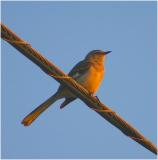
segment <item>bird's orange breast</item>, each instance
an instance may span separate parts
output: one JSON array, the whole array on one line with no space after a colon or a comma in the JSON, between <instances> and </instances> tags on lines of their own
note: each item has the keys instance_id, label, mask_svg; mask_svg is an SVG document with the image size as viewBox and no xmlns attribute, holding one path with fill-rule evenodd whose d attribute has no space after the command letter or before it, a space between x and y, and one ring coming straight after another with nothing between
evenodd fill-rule
<instances>
[{"instance_id":1,"label":"bird's orange breast","mask_svg":"<svg viewBox=\"0 0 158 160\"><path fill-rule=\"evenodd\" d=\"M78 82L92 94L96 93L103 79L104 75L104 69L100 68L99 70L93 67L92 67L86 72L88 73L86 73L77 80Z\"/></svg>"}]
</instances>

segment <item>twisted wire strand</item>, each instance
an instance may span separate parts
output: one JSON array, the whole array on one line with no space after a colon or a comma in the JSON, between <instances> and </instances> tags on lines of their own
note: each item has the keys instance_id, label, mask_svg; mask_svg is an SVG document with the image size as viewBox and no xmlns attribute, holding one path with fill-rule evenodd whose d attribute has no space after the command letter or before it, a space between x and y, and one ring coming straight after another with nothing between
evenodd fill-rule
<instances>
[{"instance_id":1,"label":"twisted wire strand","mask_svg":"<svg viewBox=\"0 0 158 160\"><path fill-rule=\"evenodd\" d=\"M24 41L21 41L11 40L4 38L2 39L8 42L13 44L17 44L30 45L30 44Z\"/></svg>"},{"instance_id":2,"label":"twisted wire strand","mask_svg":"<svg viewBox=\"0 0 158 160\"><path fill-rule=\"evenodd\" d=\"M138 131L134 128L117 114L117 113L113 111L108 107L89 94L88 91L79 84L71 77L68 76L52 63L49 61L33 48L32 48L30 44L26 42L19 37L7 27L5 25L1 24L1 38L12 45L14 47L33 62L37 65L47 74L52 77L56 80L63 85L64 85L69 89L86 104L87 104L87 106L95 111L105 119L119 129L127 136L140 144L155 154L157 154L157 147L151 142L146 138Z\"/></svg>"}]
</instances>

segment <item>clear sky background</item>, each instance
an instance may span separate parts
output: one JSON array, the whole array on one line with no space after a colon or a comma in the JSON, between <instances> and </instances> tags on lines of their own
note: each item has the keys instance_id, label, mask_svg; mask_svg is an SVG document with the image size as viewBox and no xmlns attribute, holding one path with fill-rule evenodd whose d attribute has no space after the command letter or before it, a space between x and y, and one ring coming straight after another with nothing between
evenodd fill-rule
<instances>
[{"instance_id":1,"label":"clear sky background","mask_svg":"<svg viewBox=\"0 0 158 160\"><path fill-rule=\"evenodd\" d=\"M106 68L106 75L101 87L97 94L101 101L107 105L134 126L153 142L156 144L156 2L2 2L2 22L24 39L60 68L67 73L77 62L83 59L88 52L94 49L113 50L108 56L105 64ZM36 107L54 93L58 87L58 83L53 79L45 74L34 64L23 56L15 49L5 42L2 42L2 158L105 158L157 158L154 154L149 151L124 135L117 129L93 111L88 108L81 100L77 100L70 104L64 109L60 111L59 106L62 100L57 102L53 105L45 112L29 127L25 127L21 124L21 120Z\"/></svg>"}]
</instances>

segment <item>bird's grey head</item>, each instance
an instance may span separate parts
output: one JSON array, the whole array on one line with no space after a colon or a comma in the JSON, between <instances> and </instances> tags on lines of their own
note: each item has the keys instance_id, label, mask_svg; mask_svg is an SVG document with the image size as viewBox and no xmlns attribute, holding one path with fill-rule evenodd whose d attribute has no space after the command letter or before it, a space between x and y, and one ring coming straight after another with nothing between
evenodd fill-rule
<instances>
[{"instance_id":1,"label":"bird's grey head","mask_svg":"<svg viewBox=\"0 0 158 160\"><path fill-rule=\"evenodd\" d=\"M85 58L86 60L90 60L98 62L102 62L101 63L105 60L106 55L112 51L107 51L97 50L93 50L89 52Z\"/></svg>"}]
</instances>

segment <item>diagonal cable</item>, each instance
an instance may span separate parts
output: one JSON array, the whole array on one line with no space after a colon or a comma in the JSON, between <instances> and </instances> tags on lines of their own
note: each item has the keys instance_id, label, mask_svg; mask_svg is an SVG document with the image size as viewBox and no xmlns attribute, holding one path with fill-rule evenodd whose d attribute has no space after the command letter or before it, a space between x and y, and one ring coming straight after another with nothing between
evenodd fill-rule
<instances>
[{"instance_id":1,"label":"diagonal cable","mask_svg":"<svg viewBox=\"0 0 158 160\"><path fill-rule=\"evenodd\" d=\"M109 108L101 102L95 97L89 94L87 90L85 89L73 79L67 75L51 62L44 57L36 50L29 44L19 37L7 27L5 25L1 24L1 38L6 41L28 58L37 65L47 74L52 77L60 83L65 86L69 89L89 107L93 109L95 111L105 119L116 127L120 130L127 136L143 146L155 154L157 154L157 148L151 141L144 137L141 133L122 118L116 113Z\"/></svg>"}]
</instances>

